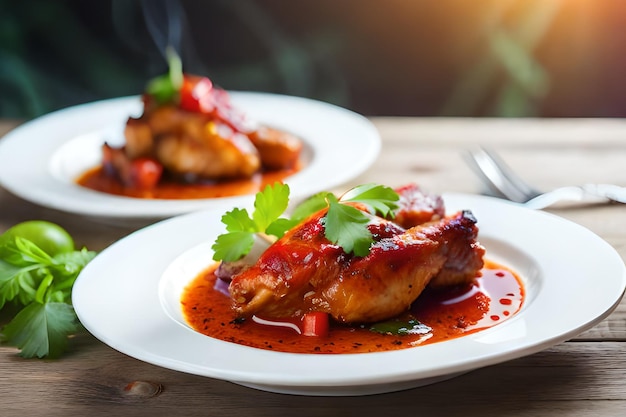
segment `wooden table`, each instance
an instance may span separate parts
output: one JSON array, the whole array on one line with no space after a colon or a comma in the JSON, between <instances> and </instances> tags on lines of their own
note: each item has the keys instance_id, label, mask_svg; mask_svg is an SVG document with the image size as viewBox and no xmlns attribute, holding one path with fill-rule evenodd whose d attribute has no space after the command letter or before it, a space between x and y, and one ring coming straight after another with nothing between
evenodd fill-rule
<instances>
[{"instance_id":1,"label":"wooden table","mask_svg":"<svg viewBox=\"0 0 626 417\"><path fill-rule=\"evenodd\" d=\"M483 416L487 415L544 416L626 416L626 301L622 303L611 316L592 329L571 340L536 354L474 371L447 381L406 391L362 397L303 397L262 392L230 383L168 370L144 363L119 353L87 334L80 334L72 340L70 352L59 360L25 360L18 357L15 348L0 347L0 416L68 415L205 416L389 416L446 415ZM383 138L383 152L372 168L344 188L370 181L398 186L413 180L432 192L482 193L483 187L461 158L461 150L479 144L491 146L528 180L543 188L582 182L610 182L626 186L626 120L447 119L373 118ZM0 232L23 219L44 219L59 223L75 236L77 243L99 251L134 230L94 222L25 202L0 188ZM606 240L626 259L626 206L616 204L590 207L570 207L553 212L588 228ZM0 135L17 124L7 122L0 124Z\"/></svg>"}]
</instances>

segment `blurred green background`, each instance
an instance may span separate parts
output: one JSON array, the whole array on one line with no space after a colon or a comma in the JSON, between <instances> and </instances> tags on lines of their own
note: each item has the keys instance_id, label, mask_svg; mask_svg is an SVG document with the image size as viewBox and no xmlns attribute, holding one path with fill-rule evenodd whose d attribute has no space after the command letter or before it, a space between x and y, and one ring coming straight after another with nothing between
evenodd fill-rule
<instances>
[{"instance_id":1,"label":"blurred green background","mask_svg":"<svg viewBox=\"0 0 626 417\"><path fill-rule=\"evenodd\" d=\"M140 94L149 78L167 71L162 52L166 43L174 44L182 55L185 72L207 75L225 89L261 91L309 97L337 104L366 115L505 117L624 117L626 113L626 86L622 78L626 68L626 2L619 0L333 0L302 1L274 0L101 0L97 1L59 0L0 0L0 117L29 119L61 108L100 99Z\"/></svg>"}]
</instances>

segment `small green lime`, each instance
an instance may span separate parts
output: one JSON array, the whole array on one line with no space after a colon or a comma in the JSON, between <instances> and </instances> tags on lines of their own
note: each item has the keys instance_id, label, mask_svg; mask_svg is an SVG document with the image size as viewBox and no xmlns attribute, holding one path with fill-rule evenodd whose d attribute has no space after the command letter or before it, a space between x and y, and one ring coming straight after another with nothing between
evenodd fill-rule
<instances>
[{"instance_id":1,"label":"small green lime","mask_svg":"<svg viewBox=\"0 0 626 417\"><path fill-rule=\"evenodd\" d=\"M52 256L62 253L70 252L74 250L74 241L70 234L62 227L54 223L41 220L30 220L16 224L0 235L0 246L13 239L17 236L31 241L46 253Z\"/></svg>"}]
</instances>

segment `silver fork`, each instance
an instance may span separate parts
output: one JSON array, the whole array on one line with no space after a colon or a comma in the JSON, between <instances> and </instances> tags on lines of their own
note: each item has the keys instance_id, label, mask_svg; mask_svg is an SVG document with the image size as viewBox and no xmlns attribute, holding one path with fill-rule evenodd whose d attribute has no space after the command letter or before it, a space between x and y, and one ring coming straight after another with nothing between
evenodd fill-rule
<instances>
[{"instance_id":1,"label":"silver fork","mask_svg":"<svg viewBox=\"0 0 626 417\"><path fill-rule=\"evenodd\" d=\"M471 168L480 176L496 196L516 202L533 209L542 209L564 201L589 203L612 202L626 203L626 187L609 184L586 184L578 186L570 186L560 187L546 192L542 192L529 185L510 169L496 153L483 148L468 151L465 155L466 160Z\"/></svg>"}]
</instances>

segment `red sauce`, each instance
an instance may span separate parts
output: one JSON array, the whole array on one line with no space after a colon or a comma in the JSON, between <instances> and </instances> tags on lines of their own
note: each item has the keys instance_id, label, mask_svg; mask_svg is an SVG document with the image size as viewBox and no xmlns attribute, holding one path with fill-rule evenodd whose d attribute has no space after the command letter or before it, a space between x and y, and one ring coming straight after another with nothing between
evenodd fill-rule
<instances>
[{"instance_id":1,"label":"red sauce","mask_svg":"<svg viewBox=\"0 0 626 417\"><path fill-rule=\"evenodd\" d=\"M524 297L524 288L519 278L513 271L487 260L482 276L466 287L440 291L427 290L418 298L408 313L432 329L427 334L397 335L375 333L369 330L370 325L344 325L332 322L328 337L305 337L288 328L258 324L252 320L238 320L231 308L230 298L214 288L216 280L213 267L198 276L186 289L181 300L184 315L189 325L198 332L217 339L258 348L291 353L318 353L337 354L397 350L449 340L489 328L511 317L520 310Z\"/></svg>"},{"instance_id":2,"label":"red sauce","mask_svg":"<svg viewBox=\"0 0 626 417\"><path fill-rule=\"evenodd\" d=\"M238 179L197 183L185 183L173 180L161 180L155 188L147 190L124 186L118 179L106 173L102 166L87 171L76 180L77 184L93 190L110 194L128 197L148 199L192 199L215 198L251 194L256 194L266 185L280 182L299 171L300 167L290 169L271 171L256 174L248 179Z\"/></svg>"}]
</instances>

